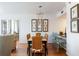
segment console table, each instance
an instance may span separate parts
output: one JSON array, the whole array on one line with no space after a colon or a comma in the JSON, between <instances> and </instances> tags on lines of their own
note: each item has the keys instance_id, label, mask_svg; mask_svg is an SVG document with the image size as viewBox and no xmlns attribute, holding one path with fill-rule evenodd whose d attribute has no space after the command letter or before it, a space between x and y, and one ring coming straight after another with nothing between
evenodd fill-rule
<instances>
[{"instance_id":1,"label":"console table","mask_svg":"<svg viewBox=\"0 0 79 59\"><path fill-rule=\"evenodd\" d=\"M64 36L56 36L55 39L55 41L58 46L57 47L57 51L59 51L59 47L61 47L65 49L66 51L66 37Z\"/></svg>"}]
</instances>

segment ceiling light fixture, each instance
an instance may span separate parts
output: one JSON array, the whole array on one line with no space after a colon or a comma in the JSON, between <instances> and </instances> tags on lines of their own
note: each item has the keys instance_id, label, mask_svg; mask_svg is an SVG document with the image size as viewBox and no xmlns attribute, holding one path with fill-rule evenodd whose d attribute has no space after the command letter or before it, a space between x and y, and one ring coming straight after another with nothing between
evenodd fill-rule
<instances>
[{"instance_id":1,"label":"ceiling light fixture","mask_svg":"<svg viewBox=\"0 0 79 59\"><path fill-rule=\"evenodd\" d=\"M43 14L44 14L41 10L43 6L39 5L41 6L38 6L39 10L38 14L37 12L38 18L38 19L42 19L43 18Z\"/></svg>"}]
</instances>

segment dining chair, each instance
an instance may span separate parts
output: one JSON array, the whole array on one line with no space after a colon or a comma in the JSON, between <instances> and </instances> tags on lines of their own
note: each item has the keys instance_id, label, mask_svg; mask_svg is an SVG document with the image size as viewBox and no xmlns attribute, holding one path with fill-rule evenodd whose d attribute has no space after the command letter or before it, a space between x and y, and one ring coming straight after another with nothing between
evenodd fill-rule
<instances>
[{"instance_id":1,"label":"dining chair","mask_svg":"<svg viewBox=\"0 0 79 59\"><path fill-rule=\"evenodd\" d=\"M42 38L38 36L33 36L32 39L32 55L42 55L43 50L42 43Z\"/></svg>"},{"instance_id":2,"label":"dining chair","mask_svg":"<svg viewBox=\"0 0 79 59\"><path fill-rule=\"evenodd\" d=\"M37 32L35 36L37 36L43 38L43 36L41 36L41 33Z\"/></svg>"},{"instance_id":3,"label":"dining chair","mask_svg":"<svg viewBox=\"0 0 79 59\"><path fill-rule=\"evenodd\" d=\"M31 38L30 32L28 35L27 33L27 40Z\"/></svg>"},{"instance_id":4,"label":"dining chair","mask_svg":"<svg viewBox=\"0 0 79 59\"><path fill-rule=\"evenodd\" d=\"M37 36L41 36L41 33L37 32L36 35Z\"/></svg>"},{"instance_id":5,"label":"dining chair","mask_svg":"<svg viewBox=\"0 0 79 59\"><path fill-rule=\"evenodd\" d=\"M48 42L48 35L49 34L45 33L44 37Z\"/></svg>"},{"instance_id":6,"label":"dining chair","mask_svg":"<svg viewBox=\"0 0 79 59\"><path fill-rule=\"evenodd\" d=\"M26 35L27 41L28 44L28 41L31 37L30 33ZM29 46L27 44L27 55L29 51ZM31 44L30 46L32 46Z\"/></svg>"}]
</instances>

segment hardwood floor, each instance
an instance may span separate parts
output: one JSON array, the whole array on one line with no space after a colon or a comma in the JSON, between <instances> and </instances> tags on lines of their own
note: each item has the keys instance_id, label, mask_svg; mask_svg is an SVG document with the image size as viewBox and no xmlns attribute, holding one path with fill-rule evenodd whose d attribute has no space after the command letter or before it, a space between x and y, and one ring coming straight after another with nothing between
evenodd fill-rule
<instances>
[{"instance_id":1,"label":"hardwood floor","mask_svg":"<svg viewBox=\"0 0 79 59\"><path fill-rule=\"evenodd\" d=\"M66 56L66 52L63 48L59 48L59 51L57 51L57 49L55 45L56 44L48 44L48 56Z\"/></svg>"},{"instance_id":2,"label":"hardwood floor","mask_svg":"<svg viewBox=\"0 0 79 59\"><path fill-rule=\"evenodd\" d=\"M63 48L59 48L59 49L58 53L56 47L54 44L48 44L48 56L66 56L66 52ZM18 42L17 41L16 52L11 53L11 56L27 56L27 44L21 44Z\"/></svg>"}]
</instances>

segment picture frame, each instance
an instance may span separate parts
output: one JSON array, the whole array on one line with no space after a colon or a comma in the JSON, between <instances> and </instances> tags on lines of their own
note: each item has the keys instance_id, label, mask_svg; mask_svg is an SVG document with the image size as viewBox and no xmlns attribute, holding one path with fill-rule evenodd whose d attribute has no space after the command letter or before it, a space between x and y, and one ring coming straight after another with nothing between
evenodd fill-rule
<instances>
[{"instance_id":1,"label":"picture frame","mask_svg":"<svg viewBox=\"0 0 79 59\"><path fill-rule=\"evenodd\" d=\"M32 19L31 22L31 30L32 32L36 32L37 30L37 19Z\"/></svg>"},{"instance_id":2,"label":"picture frame","mask_svg":"<svg viewBox=\"0 0 79 59\"><path fill-rule=\"evenodd\" d=\"M74 6L70 9L71 19L71 20L75 18L79 18L79 4L78 4Z\"/></svg>"},{"instance_id":3,"label":"picture frame","mask_svg":"<svg viewBox=\"0 0 79 59\"><path fill-rule=\"evenodd\" d=\"M43 32L48 32L48 19L43 19Z\"/></svg>"},{"instance_id":4,"label":"picture frame","mask_svg":"<svg viewBox=\"0 0 79 59\"><path fill-rule=\"evenodd\" d=\"M48 32L48 19L32 19L31 22L31 31L34 32Z\"/></svg>"},{"instance_id":5,"label":"picture frame","mask_svg":"<svg viewBox=\"0 0 79 59\"><path fill-rule=\"evenodd\" d=\"M38 32L42 32L42 19L37 19L37 30Z\"/></svg>"},{"instance_id":6,"label":"picture frame","mask_svg":"<svg viewBox=\"0 0 79 59\"><path fill-rule=\"evenodd\" d=\"M71 22L71 32L75 33L79 33L79 20L75 19L74 18Z\"/></svg>"}]
</instances>

